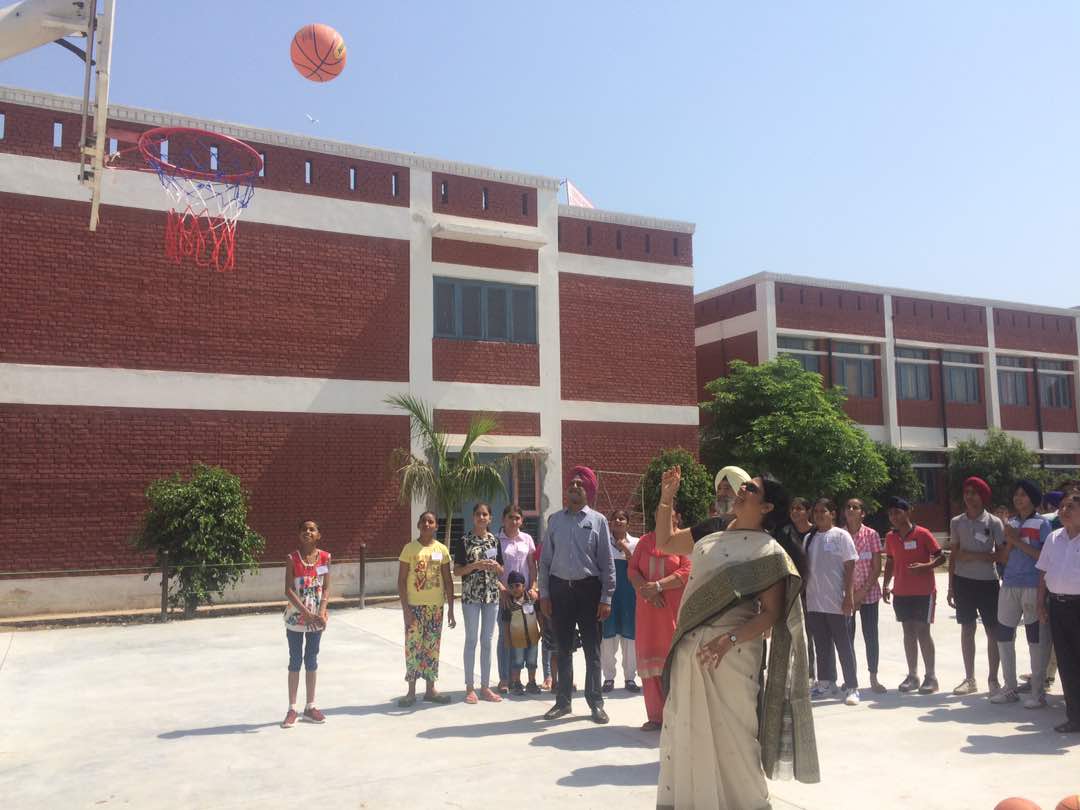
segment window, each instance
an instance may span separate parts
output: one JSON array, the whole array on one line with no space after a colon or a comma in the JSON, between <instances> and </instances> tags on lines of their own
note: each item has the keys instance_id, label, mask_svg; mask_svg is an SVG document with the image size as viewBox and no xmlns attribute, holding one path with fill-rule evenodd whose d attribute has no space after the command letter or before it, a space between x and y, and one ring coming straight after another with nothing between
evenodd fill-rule
<instances>
[{"instance_id":1,"label":"window","mask_svg":"<svg viewBox=\"0 0 1080 810\"><path fill-rule=\"evenodd\" d=\"M529 215L529 197L528 193L523 193L521 196L521 205L522 215Z\"/></svg>"},{"instance_id":2,"label":"window","mask_svg":"<svg viewBox=\"0 0 1080 810\"><path fill-rule=\"evenodd\" d=\"M356 189L356 185L357 171L355 167L349 167L349 188L352 192Z\"/></svg>"},{"instance_id":3,"label":"window","mask_svg":"<svg viewBox=\"0 0 1080 810\"><path fill-rule=\"evenodd\" d=\"M260 151L260 166L258 174L259 177L265 177L266 163L266 154Z\"/></svg>"},{"instance_id":4,"label":"window","mask_svg":"<svg viewBox=\"0 0 1080 810\"><path fill-rule=\"evenodd\" d=\"M1071 372L1071 363L1064 360L1054 360L1038 359L1035 366L1042 371L1056 371Z\"/></svg>"},{"instance_id":5,"label":"window","mask_svg":"<svg viewBox=\"0 0 1080 810\"><path fill-rule=\"evenodd\" d=\"M6 115L0 111L0 140L2 140L5 136Z\"/></svg>"},{"instance_id":6,"label":"window","mask_svg":"<svg viewBox=\"0 0 1080 810\"><path fill-rule=\"evenodd\" d=\"M1075 469L1077 466L1077 456L1070 454L1064 454L1044 453L1041 457L1042 466L1050 468L1060 468Z\"/></svg>"},{"instance_id":7,"label":"window","mask_svg":"<svg viewBox=\"0 0 1080 810\"><path fill-rule=\"evenodd\" d=\"M969 367L944 366L945 386L945 397L947 402L964 403L976 403L981 402L978 369Z\"/></svg>"},{"instance_id":8,"label":"window","mask_svg":"<svg viewBox=\"0 0 1080 810\"><path fill-rule=\"evenodd\" d=\"M929 350L909 347L902 347L898 346L895 353L897 358L925 360L930 360L930 354Z\"/></svg>"},{"instance_id":9,"label":"window","mask_svg":"<svg viewBox=\"0 0 1080 810\"><path fill-rule=\"evenodd\" d=\"M304 180L305 184L311 184L312 180L312 163L310 160L306 160L304 166Z\"/></svg>"},{"instance_id":10,"label":"window","mask_svg":"<svg viewBox=\"0 0 1080 810\"><path fill-rule=\"evenodd\" d=\"M538 471L538 458L531 456L523 456L514 459L512 466L512 491L513 501L523 510L523 524L522 529L539 541L540 499L540 485Z\"/></svg>"},{"instance_id":11,"label":"window","mask_svg":"<svg viewBox=\"0 0 1080 810\"><path fill-rule=\"evenodd\" d=\"M481 202L482 204L482 210L488 210L489 206L489 196L487 188L482 188Z\"/></svg>"},{"instance_id":12,"label":"window","mask_svg":"<svg viewBox=\"0 0 1080 810\"><path fill-rule=\"evenodd\" d=\"M215 146L210 146L209 165L211 171L217 171L218 167L218 148Z\"/></svg>"},{"instance_id":13,"label":"window","mask_svg":"<svg viewBox=\"0 0 1080 810\"><path fill-rule=\"evenodd\" d=\"M58 149L62 148L63 142L63 124L60 122L54 122L53 129L53 145L54 149Z\"/></svg>"},{"instance_id":14,"label":"window","mask_svg":"<svg viewBox=\"0 0 1080 810\"><path fill-rule=\"evenodd\" d=\"M448 181L441 181L439 195L440 193L440 201L443 205L448 203Z\"/></svg>"},{"instance_id":15,"label":"window","mask_svg":"<svg viewBox=\"0 0 1080 810\"><path fill-rule=\"evenodd\" d=\"M647 254L651 253L651 241L650 234L645 234L644 241L644 245L645 253Z\"/></svg>"},{"instance_id":16,"label":"window","mask_svg":"<svg viewBox=\"0 0 1080 810\"><path fill-rule=\"evenodd\" d=\"M1072 376L1063 374L1039 374L1039 390L1040 404L1046 408L1055 408L1066 409L1071 408L1072 404L1071 388Z\"/></svg>"},{"instance_id":17,"label":"window","mask_svg":"<svg viewBox=\"0 0 1080 810\"><path fill-rule=\"evenodd\" d=\"M944 363L962 363L976 365L981 365L981 360L979 355L965 352L944 351L942 355L942 359Z\"/></svg>"},{"instance_id":18,"label":"window","mask_svg":"<svg viewBox=\"0 0 1080 810\"><path fill-rule=\"evenodd\" d=\"M898 346L895 351L896 357L898 399L927 401L931 400L930 359L930 353L928 349ZM906 361L922 361L920 362L904 362Z\"/></svg>"},{"instance_id":19,"label":"window","mask_svg":"<svg viewBox=\"0 0 1080 810\"><path fill-rule=\"evenodd\" d=\"M999 355L996 359L997 365L1000 366L1014 368L1030 368L1025 358L1021 357L1003 356Z\"/></svg>"},{"instance_id":20,"label":"window","mask_svg":"<svg viewBox=\"0 0 1080 810\"><path fill-rule=\"evenodd\" d=\"M391 193L393 197L397 197L399 193L399 182L398 173L394 172L391 176Z\"/></svg>"},{"instance_id":21,"label":"window","mask_svg":"<svg viewBox=\"0 0 1080 810\"><path fill-rule=\"evenodd\" d=\"M857 398L873 399L876 395L876 380L875 365L873 359L861 359L833 356L833 384L843 386L850 397Z\"/></svg>"},{"instance_id":22,"label":"window","mask_svg":"<svg viewBox=\"0 0 1080 810\"><path fill-rule=\"evenodd\" d=\"M938 500L938 484L939 468L931 467L915 467L914 470L916 474L923 486L923 494L920 503L936 503Z\"/></svg>"},{"instance_id":23,"label":"window","mask_svg":"<svg viewBox=\"0 0 1080 810\"><path fill-rule=\"evenodd\" d=\"M818 349L818 342L814 339L780 335L777 339L779 354L792 358L801 364L806 371L823 374L823 361L827 353Z\"/></svg>"},{"instance_id":24,"label":"window","mask_svg":"<svg viewBox=\"0 0 1080 810\"><path fill-rule=\"evenodd\" d=\"M434 280L434 332L436 337L476 340L507 341L536 344L536 288L528 286L496 284L441 278Z\"/></svg>"},{"instance_id":25,"label":"window","mask_svg":"<svg viewBox=\"0 0 1080 810\"><path fill-rule=\"evenodd\" d=\"M878 352L876 348L873 344L866 344L843 341L833 341L832 348L834 354L851 354L871 356L877 356Z\"/></svg>"},{"instance_id":26,"label":"window","mask_svg":"<svg viewBox=\"0 0 1080 810\"><path fill-rule=\"evenodd\" d=\"M999 399L1002 405L1026 407L1030 405L1028 390L1028 374L1021 371L998 369L998 377Z\"/></svg>"}]
</instances>

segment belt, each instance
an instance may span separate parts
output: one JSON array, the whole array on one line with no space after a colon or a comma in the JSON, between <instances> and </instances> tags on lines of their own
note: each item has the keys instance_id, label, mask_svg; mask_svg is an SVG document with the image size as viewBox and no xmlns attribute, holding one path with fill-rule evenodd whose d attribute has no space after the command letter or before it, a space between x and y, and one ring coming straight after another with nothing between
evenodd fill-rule
<instances>
[{"instance_id":1,"label":"belt","mask_svg":"<svg viewBox=\"0 0 1080 810\"><path fill-rule=\"evenodd\" d=\"M1054 601L1062 603L1080 603L1080 595L1058 594L1050 592L1048 595L1051 601Z\"/></svg>"},{"instance_id":2,"label":"belt","mask_svg":"<svg viewBox=\"0 0 1080 810\"><path fill-rule=\"evenodd\" d=\"M563 579L554 575L550 575L550 580L556 580L572 588L576 585L581 585L593 582L599 582L599 578L595 576L591 576L572 580Z\"/></svg>"}]
</instances>

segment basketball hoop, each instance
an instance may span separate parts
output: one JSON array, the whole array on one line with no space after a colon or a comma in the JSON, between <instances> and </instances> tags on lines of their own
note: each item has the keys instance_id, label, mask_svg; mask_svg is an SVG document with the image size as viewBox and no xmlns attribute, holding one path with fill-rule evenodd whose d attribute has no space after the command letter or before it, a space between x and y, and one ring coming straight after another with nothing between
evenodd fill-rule
<instances>
[{"instance_id":1,"label":"basketball hoop","mask_svg":"<svg viewBox=\"0 0 1080 810\"><path fill-rule=\"evenodd\" d=\"M236 138L204 130L184 127L161 127L139 134L137 148L150 170L155 172L174 205L168 215L165 233L165 255L177 263L189 258L199 267L213 267L223 273L235 267L235 235L238 217L251 201L254 191L253 183L263 167L263 158L252 147Z\"/></svg>"}]
</instances>

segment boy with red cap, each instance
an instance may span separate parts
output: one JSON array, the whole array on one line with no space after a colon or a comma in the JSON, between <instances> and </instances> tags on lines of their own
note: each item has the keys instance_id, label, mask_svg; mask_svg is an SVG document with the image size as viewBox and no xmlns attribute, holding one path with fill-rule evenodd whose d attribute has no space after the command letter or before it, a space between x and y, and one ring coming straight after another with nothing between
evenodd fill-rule
<instances>
[{"instance_id":1,"label":"boy with red cap","mask_svg":"<svg viewBox=\"0 0 1080 810\"><path fill-rule=\"evenodd\" d=\"M981 620L986 633L989 668L988 686L991 696L1000 690L998 676L1000 657L995 635L996 630L999 583L996 563L998 551L1006 543L1002 521L988 512L992 502L990 486L981 478L973 476L963 482L962 493L965 511L951 519L950 530L949 581L947 603L956 610L956 618L961 627L961 644L965 678L952 692L957 695L968 695L978 691L974 670L977 621Z\"/></svg>"}]
</instances>

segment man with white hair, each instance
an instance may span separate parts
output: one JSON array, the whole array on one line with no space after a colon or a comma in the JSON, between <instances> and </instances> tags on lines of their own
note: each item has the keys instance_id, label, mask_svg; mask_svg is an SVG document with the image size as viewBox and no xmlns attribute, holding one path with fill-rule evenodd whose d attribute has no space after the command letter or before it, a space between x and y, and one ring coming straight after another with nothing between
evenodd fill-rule
<instances>
[{"instance_id":1,"label":"man with white hair","mask_svg":"<svg viewBox=\"0 0 1080 810\"><path fill-rule=\"evenodd\" d=\"M724 530L733 518L733 508L735 497L740 487L750 479L749 474L737 466L730 465L721 469L717 474L714 480L715 492L715 499L713 507L714 515L690 529L691 534L695 542L710 534Z\"/></svg>"}]
</instances>

